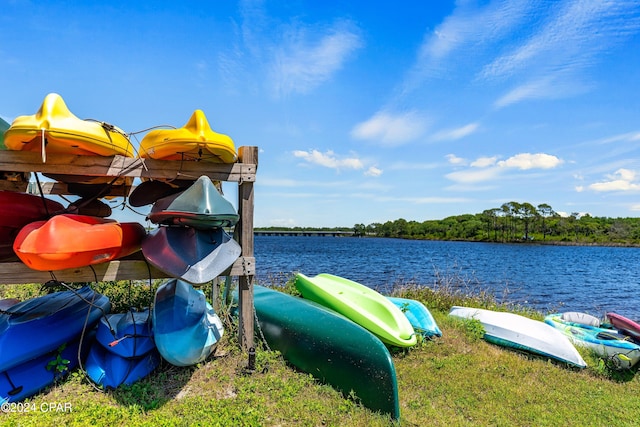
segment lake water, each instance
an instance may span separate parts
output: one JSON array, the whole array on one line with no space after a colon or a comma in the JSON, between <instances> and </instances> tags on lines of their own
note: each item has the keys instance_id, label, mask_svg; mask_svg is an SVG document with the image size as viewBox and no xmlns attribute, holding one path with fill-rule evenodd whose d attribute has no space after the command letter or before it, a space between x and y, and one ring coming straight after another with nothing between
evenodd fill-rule
<instances>
[{"instance_id":1,"label":"lake water","mask_svg":"<svg viewBox=\"0 0 640 427\"><path fill-rule=\"evenodd\" d=\"M300 236L255 236L256 276L258 283L278 283L297 272L310 276L322 273L330 273L353 280L383 292L387 291L396 283L413 283L432 287L438 277L452 279L473 289L487 289L492 291L498 299L532 307L544 312L581 311L601 317L606 311L614 311L631 318L640 318L640 248L503 244L469 242L417 241L396 239Z\"/></svg>"}]
</instances>

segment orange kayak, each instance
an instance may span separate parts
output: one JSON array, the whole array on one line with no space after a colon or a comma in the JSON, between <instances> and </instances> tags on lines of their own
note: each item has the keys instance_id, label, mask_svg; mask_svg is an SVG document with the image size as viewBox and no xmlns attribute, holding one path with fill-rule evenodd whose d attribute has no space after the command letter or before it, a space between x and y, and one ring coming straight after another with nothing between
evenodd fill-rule
<instances>
[{"instance_id":1,"label":"orange kayak","mask_svg":"<svg viewBox=\"0 0 640 427\"><path fill-rule=\"evenodd\" d=\"M43 271L57 270L81 267L110 261L130 254L140 249L142 239L147 232L142 225L136 222L121 223L114 220L82 215L62 214L45 221L39 221L29 224L22 228L16 237L13 248L18 257L28 266L33 269Z\"/></svg>"}]
</instances>

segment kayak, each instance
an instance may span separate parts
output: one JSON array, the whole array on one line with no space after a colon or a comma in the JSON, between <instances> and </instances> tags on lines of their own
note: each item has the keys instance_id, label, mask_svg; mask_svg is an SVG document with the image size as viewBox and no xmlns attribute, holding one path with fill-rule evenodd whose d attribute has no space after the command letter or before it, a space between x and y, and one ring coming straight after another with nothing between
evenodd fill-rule
<instances>
[{"instance_id":1,"label":"kayak","mask_svg":"<svg viewBox=\"0 0 640 427\"><path fill-rule=\"evenodd\" d=\"M143 356L156 348L153 337L151 315L149 310L141 311L133 311L131 310L125 313L111 314L102 317L98 323L96 333L96 343L101 345L112 353L124 358L133 358Z\"/></svg>"},{"instance_id":2,"label":"kayak","mask_svg":"<svg viewBox=\"0 0 640 427\"><path fill-rule=\"evenodd\" d=\"M53 215L64 211L64 206L57 202L43 197L21 192L5 191L0 191L0 260L4 260L17 257L13 249L13 244L18 233L24 226L32 222L47 219Z\"/></svg>"},{"instance_id":3,"label":"kayak","mask_svg":"<svg viewBox=\"0 0 640 427\"><path fill-rule=\"evenodd\" d=\"M150 131L140 142L140 157L162 160L208 161L218 163L233 163L238 159L233 140L229 136L215 132L211 128L205 115L202 110L195 110L189 120L183 127L175 129L158 129Z\"/></svg>"},{"instance_id":4,"label":"kayak","mask_svg":"<svg viewBox=\"0 0 640 427\"><path fill-rule=\"evenodd\" d=\"M203 175L184 191L164 197L156 201L148 215L148 219L155 224L172 225L181 225L204 229L208 229L216 227L232 227L237 223L239 216L232 204L226 199L222 195L208 176Z\"/></svg>"},{"instance_id":5,"label":"kayak","mask_svg":"<svg viewBox=\"0 0 640 427\"><path fill-rule=\"evenodd\" d=\"M129 385L150 374L159 364L161 358L156 348L153 336L151 314L150 310L140 311L131 310L125 313L111 314L101 317L96 330L96 341L91 347L85 363L85 369L90 379L97 384L107 388L116 388L123 384Z\"/></svg>"},{"instance_id":6,"label":"kayak","mask_svg":"<svg viewBox=\"0 0 640 427\"><path fill-rule=\"evenodd\" d=\"M396 297L386 297L399 308L407 318L412 326L415 332L425 338L441 337L442 333L429 310L419 301L412 299Z\"/></svg>"},{"instance_id":7,"label":"kayak","mask_svg":"<svg viewBox=\"0 0 640 427\"><path fill-rule=\"evenodd\" d=\"M223 335L224 331L221 320L207 301L203 292L195 289L187 282L177 279L170 279L162 284L156 291L152 316L154 336L156 345L163 359L176 366L188 366L202 362L213 353L216 345Z\"/></svg>"},{"instance_id":8,"label":"kayak","mask_svg":"<svg viewBox=\"0 0 640 427\"><path fill-rule=\"evenodd\" d=\"M635 365L640 359L640 346L633 342L631 342L627 336L620 334L615 330L590 326L582 326L573 322L567 322L563 320L561 313L546 315L544 321L564 334L576 345L588 348L594 352L617 369L629 369Z\"/></svg>"},{"instance_id":9,"label":"kayak","mask_svg":"<svg viewBox=\"0 0 640 427\"><path fill-rule=\"evenodd\" d=\"M53 217L49 220L32 222L21 229L14 242L13 249L20 259L30 268L42 271L60 270L87 266L110 261L130 254L139 250L143 238L146 234L146 229L138 222L125 222L121 223L114 220L90 216L69 214L62 214Z\"/></svg>"},{"instance_id":10,"label":"kayak","mask_svg":"<svg viewBox=\"0 0 640 427\"><path fill-rule=\"evenodd\" d=\"M79 337L75 338L70 342L43 354L4 371L0 372L0 404L20 401L37 393L65 376L78 366L79 349L81 360L85 357L90 344L94 338L91 332L83 339Z\"/></svg>"},{"instance_id":11,"label":"kayak","mask_svg":"<svg viewBox=\"0 0 640 427\"><path fill-rule=\"evenodd\" d=\"M299 272L295 277L295 286L301 293L303 297L329 308L343 315L371 332L379 338L386 344L399 347L410 347L417 343L415 331L407 318L400 309L384 296L374 290L356 282L337 276L324 273L310 278Z\"/></svg>"},{"instance_id":12,"label":"kayak","mask_svg":"<svg viewBox=\"0 0 640 427\"><path fill-rule=\"evenodd\" d=\"M257 324L270 348L280 352L290 364L340 391L346 396L354 395L368 409L390 415L394 419L399 419L400 415L397 379L394 364L388 349L380 340L368 331L345 317L321 305L258 285L253 286ZM236 305L238 298L236 291L234 297Z\"/></svg>"},{"instance_id":13,"label":"kayak","mask_svg":"<svg viewBox=\"0 0 640 427\"><path fill-rule=\"evenodd\" d=\"M57 292L38 297L15 304L0 314L0 372L19 366L30 360L54 351L62 345L73 341L80 335L85 327L87 331L91 330L102 316L110 311L110 303L107 297L95 292L87 285L77 290L69 290Z\"/></svg>"},{"instance_id":14,"label":"kayak","mask_svg":"<svg viewBox=\"0 0 640 427\"><path fill-rule=\"evenodd\" d=\"M71 112L60 95L55 93L50 93L45 98L39 110L33 115L18 116L12 123L4 135L4 144L8 150L43 152L45 158L46 153L107 156L120 155L133 158L135 151L125 132L115 126L104 122L80 119Z\"/></svg>"},{"instance_id":15,"label":"kayak","mask_svg":"<svg viewBox=\"0 0 640 427\"><path fill-rule=\"evenodd\" d=\"M612 312L606 313L606 317L613 327L617 329L623 334L628 336L636 342L640 342L640 324L634 321L619 314Z\"/></svg>"},{"instance_id":16,"label":"kayak","mask_svg":"<svg viewBox=\"0 0 640 427\"><path fill-rule=\"evenodd\" d=\"M11 307L15 305L20 302L20 300L15 298L3 298L5 299L0 299L0 310L3 311L7 310Z\"/></svg>"},{"instance_id":17,"label":"kayak","mask_svg":"<svg viewBox=\"0 0 640 427\"><path fill-rule=\"evenodd\" d=\"M110 351L96 341L91 348L87 357L84 367L89 378L95 383L106 388L116 388L121 385L130 385L139 380L147 376L159 366L161 358L159 354L155 348L141 356L126 358Z\"/></svg>"},{"instance_id":18,"label":"kayak","mask_svg":"<svg viewBox=\"0 0 640 427\"><path fill-rule=\"evenodd\" d=\"M234 263L241 253L241 246L221 228L206 230L201 230L190 227L181 227L161 226L148 234L144 239L141 246L144 257L152 265L172 277L179 278L194 284L201 284L209 282L221 274Z\"/></svg>"},{"instance_id":19,"label":"kayak","mask_svg":"<svg viewBox=\"0 0 640 427\"><path fill-rule=\"evenodd\" d=\"M465 319L477 319L485 329L484 339L491 343L509 348L523 351L554 360L562 362L575 367L583 368L588 366L567 336L546 323L512 313L494 311L477 308L453 306L448 315Z\"/></svg>"}]
</instances>

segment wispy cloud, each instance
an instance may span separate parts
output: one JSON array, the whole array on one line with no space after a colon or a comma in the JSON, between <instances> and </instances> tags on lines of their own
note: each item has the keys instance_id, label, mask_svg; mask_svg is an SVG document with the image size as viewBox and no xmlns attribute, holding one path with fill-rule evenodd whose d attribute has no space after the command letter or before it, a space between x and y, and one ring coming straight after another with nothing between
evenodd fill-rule
<instances>
[{"instance_id":1,"label":"wispy cloud","mask_svg":"<svg viewBox=\"0 0 640 427\"><path fill-rule=\"evenodd\" d=\"M494 1L483 7L477 7L471 2L459 2L451 15L432 31L427 34L419 51L416 63L405 80L403 93L408 93L417 87L426 79L433 77L439 77L451 70L448 59L455 54L457 59L462 59L478 51L511 33L513 29L518 27L526 15L530 12L531 0L517 0L515 1Z\"/></svg>"},{"instance_id":2,"label":"wispy cloud","mask_svg":"<svg viewBox=\"0 0 640 427\"><path fill-rule=\"evenodd\" d=\"M219 55L218 60L220 73L232 88L242 87L251 90L260 90L263 86L275 99L294 94L307 94L332 78L364 43L360 28L350 20L337 18L329 23L306 23L298 20L282 21L273 16L269 16L261 2L251 1L241 1L242 22L236 24L236 41L224 52ZM256 77L264 80L256 82Z\"/></svg>"},{"instance_id":3,"label":"wispy cloud","mask_svg":"<svg viewBox=\"0 0 640 427\"><path fill-rule=\"evenodd\" d=\"M351 136L357 139L374 141L382 145L393 146L401 145L411 141L414 141L424 135L429 125L429 119L424 115L414 110L401 113L393 113L386 111L381 111L377 113L369 119L354 126L351 132Z\"/></svg>"},{"instance_id":4,"label":"wispy cloud","mask_svg":"<svg viewBox=\"0 0 640 427\"><path fill-rule=\"evenodd\" d=\"M506 171L513 170L552 169L561 165L565 162L558 157L544 153L519 153L504 160L498 161L498 156L486 157L481 157L473 161L469 164L470 168L452 172L446 175L447 178L458 183L469 184L497 179Z\"/></svg>"},{"instance_id":5,"label":"wispy cloud","mask_svg":"<svg viewBox=\"0 0 640 427\"><path fill-rule=\"evenodd\" d=\"M447 77L460 73L481 84L506 84L512 86L496 99L494 106L500 108L529 99L549 99L571 96L588 90L591 84L583 72L598 63L608 50L621 44L630 36L640 32L640 9L636 0L603 1L599 0L562 0L554 2L540 2L531 0L509 1L494 0L480 6L473 2L459 2L451 15L426 35L415 64L406 77L401 92L404 97L430 79Z\"/></svg>"},{"instance_id":6,"label":"wispy cloud","mask_svg":"<svg viewBox=\"0 0 640 427\"><path fill-rule=\"evenodd\" d=\"M450 129L437 132L431 137L435 140L457 140L463 138L476 132L479 127L479 123L475 122L454 129Z\"/></svg>"},{"instance_id":7,"label":"wispy cloud","mask_svg":"<svg viewBox=\"0 0 640 427\"><path fill-rule=\"evenodd\" d=\"M331 78L334 73L341 69L346 60L363 44L361 37L357 28L350 21L339 21L322 31L315 30L300 26L289 28L283 36L282 42L278 45L274 49L269 75L273 92L278 96L285 96L292 93L306 94Z\"/></svg>"}]
</instances>

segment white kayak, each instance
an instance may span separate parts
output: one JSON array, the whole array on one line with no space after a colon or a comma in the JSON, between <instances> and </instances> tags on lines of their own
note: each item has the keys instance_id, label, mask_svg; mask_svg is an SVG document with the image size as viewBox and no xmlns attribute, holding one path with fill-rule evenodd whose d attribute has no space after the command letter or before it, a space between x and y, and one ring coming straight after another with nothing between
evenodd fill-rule
<instances>
[{"instance_id":1,"label":"white kayak","mask_svg":"<svg viewBox=\"0 0 640 427\"><path fill-rule=\"evenodd\" d=\"M565 363L576 367L583 368L588 366L567 336L546 323L512 313L494 311L476 308L454 306L450 311L449 315L465 319L476 319L483 325L485 332L484 339L494 344L525 351Z\"/></svg>"}]
</instances>

